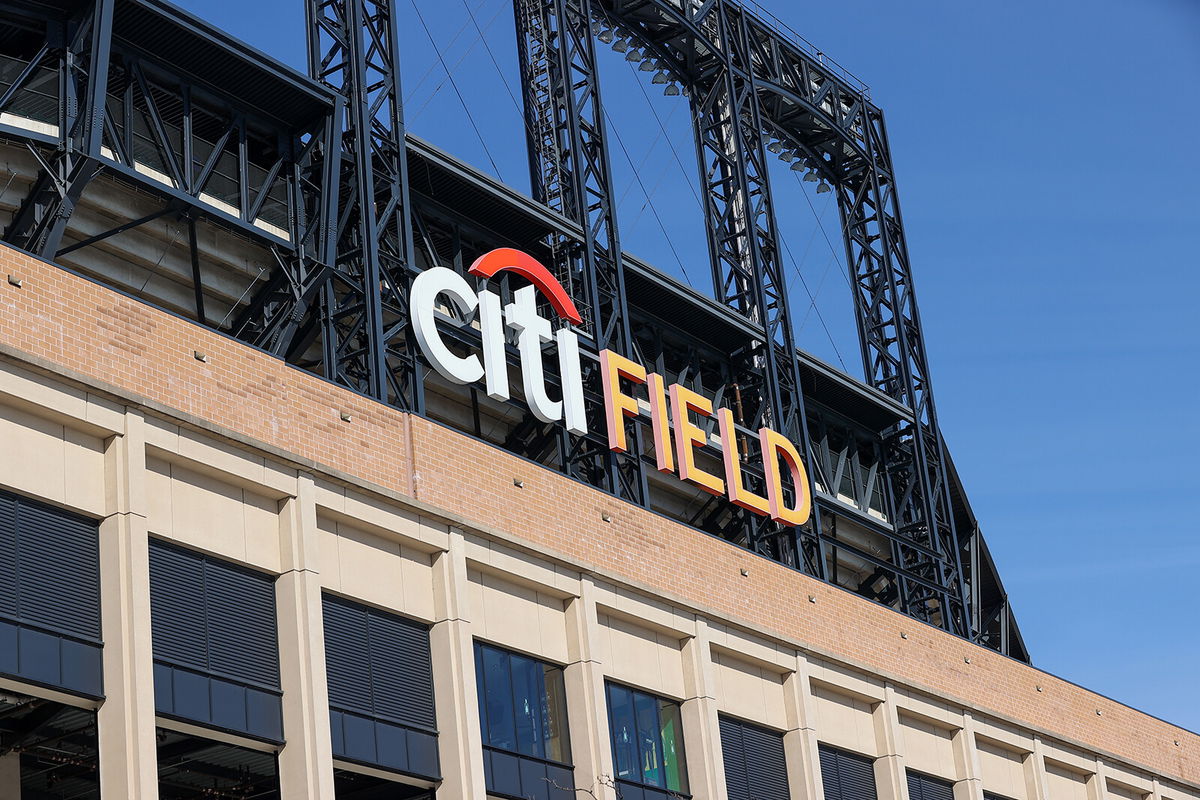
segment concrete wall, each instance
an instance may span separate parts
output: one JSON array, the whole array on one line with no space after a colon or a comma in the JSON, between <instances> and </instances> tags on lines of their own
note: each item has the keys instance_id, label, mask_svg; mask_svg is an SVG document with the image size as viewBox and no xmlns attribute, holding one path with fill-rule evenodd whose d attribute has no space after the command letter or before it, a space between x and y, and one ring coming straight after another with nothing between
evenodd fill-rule
<instances>
[{"instance_id":1,"label":"concrete wall","mask_svg":"<svg viewBox=\"0 0 1200 800\"><path fill-rule=\"evenodd\" d=\"M147 537L163 537L277 574L286 745L279 754L285 797L333 797L319 595L326 590L430 623L445 797L484 796L471 642L485 640L564 665L578 786L598 786L613 774L602 686L610 678L680 700L693 795L724 800L717 715L729 714L784 733L794 798L814 800L822 795L816 748L821 741L874 757L881 800L908 800L903 771L914 768L955 782L956 800L982 800L984 790L1020 800L1102 800L1107 796L1200 800L1200 737L585 487L439 426L377 405L263 355L13 251L0 251L0 272L22 277L21 288L0 280L0 442L12 457L0 460L0 486L101 519L106 699L100 708L101 776L106 797L157 796L147 570Z\"/></svg>"}]
</instances>

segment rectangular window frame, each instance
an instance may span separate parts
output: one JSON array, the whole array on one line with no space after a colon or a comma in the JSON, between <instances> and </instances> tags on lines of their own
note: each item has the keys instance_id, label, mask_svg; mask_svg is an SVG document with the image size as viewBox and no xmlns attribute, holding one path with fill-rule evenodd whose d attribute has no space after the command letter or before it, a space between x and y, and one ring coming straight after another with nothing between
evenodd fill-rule
<instances>
[{"instance_id":1,"label":"rectangular window frame","mask_svg":"<svg viewBox=\"0 0 1200 800\"><path fill-rule=\"evenodd\" d=\"M568 713L565 689L564 666L478 639L474 643L476 678L482 741L484 749L508 754L562 768L573 769ZM532 678L541 696L541 712L529 718L532 736L528 741L529 747L522 749L521 726L516 713L518 684L513 675L514 660L526 667L525 679ZM502 683L507 683L512 733L511 746L496 744L491 735L493 727L487 700L489 686L504 696ZM507 669L502 677L508 680L495 683L496 676L484 669L485 654L504 657ZM557 715L562 720L556 725L557 735L546 735L545 729ZM555 686L551 687L547 679L550 674L556 675ZM531 668L542 668L538 673ZM499 726L510 727L501 722Z\"/></svg>"},{"instance_id":2,"label":"rectangular window frame","mask_svg":"<svg viewBox=\"0 0 1200 800\"><path fill-rule=\"evenodd\" d=\"M683 728L681 704L677 701L618 681L605 679L605 698L614 766L614 781L661 793L665 796L691 798L686 745ZM655 714L653 729L657 731L654 753L660 764L654 770L662 774L661 784L644 780L649 768L642 766L639 771L639 780L621 776L617 735L616 716L614 712L614 691L628 693L632 704L634 732L637 736L640 732L638 699L643 701L643 711L647 701L652 702ZM663 707L670 709L676 729L675 745L671 750L674 755L674 772L678 785L677 789L670 787L668 748L663 737ZM646 765L640 742L634 742L635 756L639 765Z\"/></svg>"}]
</instances>

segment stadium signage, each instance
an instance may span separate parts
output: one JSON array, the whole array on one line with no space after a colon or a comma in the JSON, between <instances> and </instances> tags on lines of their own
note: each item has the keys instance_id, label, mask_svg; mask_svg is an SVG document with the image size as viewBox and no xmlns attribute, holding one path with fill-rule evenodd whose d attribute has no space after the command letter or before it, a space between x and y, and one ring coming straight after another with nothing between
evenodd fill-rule
<instances>
[{"instance_id":1,"label":"stadium signage","mask_svg":"<svg viewBox=\"0 0 1200 800\"><path fill-rule=\"evenodd\" d=\"M469 274L490 278L501 271L516 272L531 283L513 292L513 301L503 306L500 295L486 288L476 291L463 276L448 268L436 267L423 271L414 281L410 293L410 316L419 347L436 372L454 383L466 385L484 382L487 396L504 402L511 397L505 350L507 328L515 332L524 397L532 413L544 423L560 422L574 435L588 434L578 336L572 328L583 321L572 299L544 265L522 251L504 247L484 254L469 267ZM645 386L657 468L750 511L792 526L806 523L812 509L807 472L796 446L785 435L764 426L757 435L762 455L765 496L748 489L743 478L739 442L732 411L677 383L667 387L662 376L607 348L599 353L608 446L616 452L627 452L626 420L644 414L632 388ZM481 352L459 355L450 348L435 326L438 306L452 305L467 324L477 323L482 335ZM697 461L697 450L707 443L705 430L692 417L717 419L723 462L722 475L706 470ZM559 400L549 397L543 370L543 347L555 342L562 389ZM564 324L556 329L537 309L537 293L543 294ZM789 504L785 499L784 470L794 489L795 501Z\"/></svg>"}]
</instances>

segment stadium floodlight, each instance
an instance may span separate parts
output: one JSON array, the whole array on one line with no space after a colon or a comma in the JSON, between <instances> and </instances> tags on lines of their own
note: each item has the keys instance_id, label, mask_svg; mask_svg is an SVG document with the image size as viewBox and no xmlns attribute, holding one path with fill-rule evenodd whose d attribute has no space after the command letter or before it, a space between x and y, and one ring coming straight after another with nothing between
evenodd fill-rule
<instances>
[{"instance_id":1,"label":"stadium floodlight","mask_svg":"<svg viewBox=\"0 0 1200 800\"><path fill-rule=\"evenodd\" d=\"M652 82L654 84L664 84L668 83L669 79L668 74L664 71L660 71L653 77Z\"/></svg>"},{"instance_id":2,"label":"stadium floodlight","mask_svg":"<svg viewBox=\"0 0 1200 800\"><path fill-rule=\"evenodd\" d=\"M804 178L804 182L818 182L819 178L815 170L814 170L807 173Z\"/></svg>"},{"instance_id":3,"label":"stadium floodlight","mask_svg":"<svg viewBox=\"0 0 1200 800\"><path fill-rule=\"evenodd\" d=\"M672 83L665 88L664 93L667 96L677 96L681 94L680 88L676 84Z\"/></svg>"},{"instance_id":4,"label":"stadium floodlight","mask_svg":"<svg viewBox=\"0 0 1200 800\"><path fill-rule=\"evenodd\" d=\"M831 191L831 187L823 181L818 186L816 191L818 194L827 193Z\"/></svg>"}]
</instances>

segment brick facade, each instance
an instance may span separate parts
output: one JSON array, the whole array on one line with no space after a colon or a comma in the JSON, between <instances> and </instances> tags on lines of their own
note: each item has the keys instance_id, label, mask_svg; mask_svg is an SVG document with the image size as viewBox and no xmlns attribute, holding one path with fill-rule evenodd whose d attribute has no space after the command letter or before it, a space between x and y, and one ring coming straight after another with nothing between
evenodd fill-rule
<instances>
[{"instance_id":1,"label":"brick facade","mask_svg":"<svg viewBox=\"0 0 1200 800\"><path fill-rule=\"evenodd\" d=\"M424 419L401 413L290 367L265 354L6 247L0 251L0 269L23 284L0 283L0 346L12 358L64 373L112 393L117 399L209 427L324 473L398 493L470 525L665 596L690 607L943 697L1188 782L1200 783L1200 736L1162 721L646 511Z\"/></svg>"}]
</instances>

